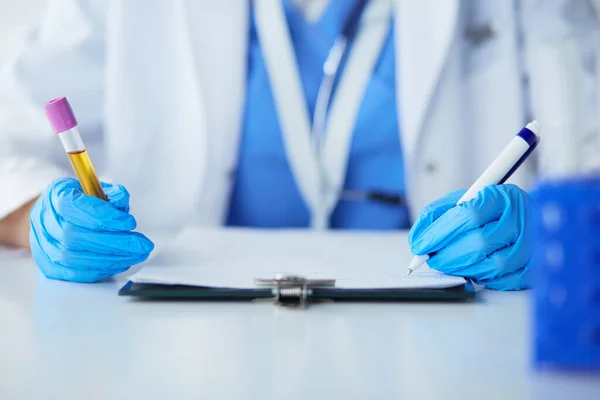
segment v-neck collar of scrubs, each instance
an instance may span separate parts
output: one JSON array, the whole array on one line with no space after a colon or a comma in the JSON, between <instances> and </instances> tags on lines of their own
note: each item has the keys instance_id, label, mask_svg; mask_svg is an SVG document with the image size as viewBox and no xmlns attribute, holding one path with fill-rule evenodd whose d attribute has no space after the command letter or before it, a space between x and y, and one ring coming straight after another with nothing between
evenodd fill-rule
<instances>
[{"instance_id":1,"label":"v-neck collar of scrubs","mask_svg":"<svg viewBox=\"0 0 600 400\"><path fill-rule=\"evenodd\" d=\"M311 215L312 207L310 170L312 161L310 154L310 120L322 74L322 66L336 34L341 28L343 18L338 7L346 7L348 12L353 4L345 0L333 0L318 22L308 23L289 0L274 6L272 0L257 1L261 3L262 9L255 8L250 34L248 86L243 134L229 220L232 225L303 227ZM330 119L333 126L327 134L335 137L329 144L327 161L336 181L336 195L330 199L330 206L335 207L338 201L337 196L344 187L356 190L371 189L402 193L403 172L397 124L394 82L394 54L393 33L390 29L390 10L385 8L385 0L371 0L373 7L370 14L366 13L368 28L362 29L355 43L356 54L350 52L346 73L342 76L337 97L332 100ZM332 226L361 227L405 227L405 211L377 204L342 202L330 219L331 207L326 214ZM306 110L307 120L282 117L278 95L288 96L290 87L295 91L293 103ZM281 76L273 76L273 68L284 69L288 67L296 72L287 76L280 87ZM272 39L278 35L289 35L291 45L283 45ZM274 17L282 23L278 8L285 11L284 27L272 27ZM291 120L309 125L299 130ZM351 149L359 157L352 163L350 157ZM315 45L315 41L331 42L320 46ZM333 27L332 17L337 17L337 28ZM293 131L286 131L291 122ZM360 133L360 138L353 138L355 133ZM261 17L263 26L257 23Z\"/></svg>"},{"instance_id":2,"label":"v-neck collar of scrubs","mask_svg":"<svg viewBox=\"0 0 600 400\"><path fill-rule=\"evenodd\" d=\"M290 0L283 0L289 31L294 43L294 53L297 63L303 64L299 69L300 79L304 82L312 82L320 85L323 78L323 72L322 67L329 52L340 33L343 25L357 0L330 0L318 19L313 21L308 21L302 11ZM311 125L317 93L307 93L306 87L303 87L303 96L307 104ZM339 70L339 75L343 75L344 62ZM310 59L299 55L311 54ZM335 86L332 97L335 97Z\"/></svg>"},{"instance_id":3,"label":"v-neck collar of scrubs","mask_svg":"<svg viewBox=\"0 0 600 400\"><path fill-rule=\"evenodd\" d=\"M325 13L330 7L329 7L334 0L284 0L291 2L298 12L302 14L305 20L310 23L318 22Z\"/></svg>"}]
</instances>

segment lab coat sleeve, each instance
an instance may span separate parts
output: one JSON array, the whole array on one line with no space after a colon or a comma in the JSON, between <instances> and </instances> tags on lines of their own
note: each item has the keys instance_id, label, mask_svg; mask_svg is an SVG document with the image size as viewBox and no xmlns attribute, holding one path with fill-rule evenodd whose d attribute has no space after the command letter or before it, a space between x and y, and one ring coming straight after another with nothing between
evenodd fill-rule
<instances>
[{"instance_id":1,"label":"lab coat sleeve","mask_svg":"<svg viewBox=\"0 0 600 400\"><path fill-rule=\"evenodd\" d=\"M0 220L23 204L39 195L50 182L57 177L72 174L58 138L52 133L43 110L43 103L59 96L67 96L74 109L86 142L98 141L101 131L102 103L104 79L104 56L105 52L104 25L105 2L89 0L49 0L43 20L28 36L20 51L12 57L0 72Z\"/></svg>"}]
</instances>

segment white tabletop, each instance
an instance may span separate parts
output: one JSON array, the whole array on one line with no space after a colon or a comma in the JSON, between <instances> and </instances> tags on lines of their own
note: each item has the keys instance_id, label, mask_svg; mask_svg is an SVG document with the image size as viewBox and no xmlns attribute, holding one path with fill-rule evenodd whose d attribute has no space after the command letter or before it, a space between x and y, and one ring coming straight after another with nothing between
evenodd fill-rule
<instances>
[{"instance_id":1,"label":"white tabletop","mask_svg":"<svg viewBox=\"0 0 600 400\"><path fill-rule=\"evenodd\" d=\"M27 253L0 253L0 399L363 399L445 399L600 398L600 378L592 376L534 374L530 366L529 293L480 292L476 302L464 304L422 304L392 303L368 304L318 304L305 311L280 310L268 303L143 302L117 296L117 291L126 281L126 275L105 283L77 284L47 280L40 274Z\"/></svg>"}]
</instances>

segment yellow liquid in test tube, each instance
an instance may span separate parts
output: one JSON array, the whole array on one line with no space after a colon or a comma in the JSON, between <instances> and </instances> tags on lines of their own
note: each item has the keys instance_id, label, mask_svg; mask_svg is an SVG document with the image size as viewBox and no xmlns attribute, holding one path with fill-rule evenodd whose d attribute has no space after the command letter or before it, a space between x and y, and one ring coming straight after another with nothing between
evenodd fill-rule
<instances>
[{"instance_id":1,"label":"yellow liquid in test tube","mask_svg":"<svg viewBox=\"0 0 600 400\"><path fill-rule=\"evenodd\" d=\"M86 150L75 152L71 152L67 153L71 164L78 178L82 188L85 194L97 197L104 200L107 200L106 196L97 177L91 160Z\"/></svg>"},{"instance_id":2,"label":"yellow liquid in test tube","mask_svg":"<svg viewBox=\"0 0 600 400\"><path fill-rule=\"evenodd\" d=\"M69 103L65 97L60 97L44 104L44 108L52 129L59 137L62 143L64 149L68 156L73 169L79 181L83 191L86 195L93 196L108 201L91 161L79 132L76 119Z\"/></svg>"}]
</instances>

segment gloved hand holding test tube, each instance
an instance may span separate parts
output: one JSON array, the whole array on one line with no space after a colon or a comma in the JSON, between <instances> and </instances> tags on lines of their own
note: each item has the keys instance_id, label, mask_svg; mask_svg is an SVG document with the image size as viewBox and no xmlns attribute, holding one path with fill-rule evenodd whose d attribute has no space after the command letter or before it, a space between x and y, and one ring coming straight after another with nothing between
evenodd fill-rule
<instances>
[{"instance_id":1,"label":"gloved hand holding test tube","mask_svg":"<svg viewBox=\"0 0 600 400\"><path fill-rule=\"evenodd\" d=\"M58 134L78 179L68 178L60 178L51 183L33 206L30 215L30 244L32 255L42 273L48 278L79 282L95 282L122 272L146 259L155 246L146 236L134 231L137 225L135 218L129 212L129 194L123 185L102 183L98 179L77 127L77 122L67 99L63 97L49 102L45 105L45 110L54 131Z\"/></svg>"}]
</instances>

